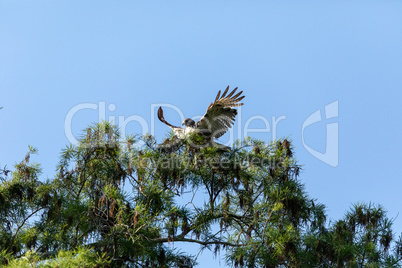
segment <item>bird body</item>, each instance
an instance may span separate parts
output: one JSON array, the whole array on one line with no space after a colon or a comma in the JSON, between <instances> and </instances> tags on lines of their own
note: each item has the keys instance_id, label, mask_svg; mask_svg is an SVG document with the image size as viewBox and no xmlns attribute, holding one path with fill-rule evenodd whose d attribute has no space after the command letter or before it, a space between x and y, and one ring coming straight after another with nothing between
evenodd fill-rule
<instances>
[{"instance_id":1,"label":"bird body","mask_svg":"<svg viewBox=\"0 0 402 268\"><path fill-rule=\"evenodd\" d=\"M192 127L187 127L184 129L180 127L174 127L176 128L172 128L172 129L176 136L180 139L184 139L190 135L190 133L192 133L196 132L196 129Z\"/></svg>"},{"instance_id":2,"label":"bird body","mask_svg":"<svg viewBox=\"0 0 402 268\"><path fill-rule=\"evenodd\" d=\"M184 129L173 125L169 123L164 119L162 107L158 108L158 119L172 129L177 138L181 139L185 139L192 133L197 133L205 137L209 145L220 145L214 142L214 138L219 138L231 128L234 123L237 112L235 108L243 105L244 104L239 102L245 97L241 95L243 91L241 91L236 94L237 87L227 95L229 89L229 85L225 90L221 96L221 91L219 91L214 101L209 105L205 114L198 122L196 122L190 118L185 119L182 123L185 127Z\"/></svg>"}]
</instances>

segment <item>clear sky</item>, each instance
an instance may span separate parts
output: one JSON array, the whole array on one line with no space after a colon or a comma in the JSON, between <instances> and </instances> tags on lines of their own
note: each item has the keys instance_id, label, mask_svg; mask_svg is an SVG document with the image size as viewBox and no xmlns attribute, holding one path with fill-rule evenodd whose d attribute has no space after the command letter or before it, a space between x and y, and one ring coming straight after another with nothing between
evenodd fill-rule
<instances>
[{"instance_id":1,"label":"clear sky","mask_svg":"<svg viewBox=\"0 0 402 268\"><path fill-rule=\"evenodd\" d=\"M330 219L339 220L353 203L360 201L382 204L394 219L395 231L402 232L401 181L402 123L402 1L396 1L240 1L24 1L0 0L0 106L4 107L0 112L0 165L11 167L25 156L29 144L37 147L40 153L32 159L43 164L43 179L53 178L61 149L71 141L70 132L77 138L81 129L98 120L100 113L125 123L125 134L152 131L160 141L170 129L156 120L150 109L159 104L173 104L187 117L202 115L218 91L229 85L244 90L246 98L233 133L222 137L221 142L243 137L245 128L263 129L265 123L269 123L269 132L250 131L249 135L268 141L275 137L288 137L293 140L296 157L304 169L300 177L311 197L326 205ZM165 108L165 118L173 124L180 124L182 118L172 109ZM212 260L208 254L199 258L202 267L223 265L224 261ZM320 113L322 119L312 124Z\"/></svg>"}]
</instances>

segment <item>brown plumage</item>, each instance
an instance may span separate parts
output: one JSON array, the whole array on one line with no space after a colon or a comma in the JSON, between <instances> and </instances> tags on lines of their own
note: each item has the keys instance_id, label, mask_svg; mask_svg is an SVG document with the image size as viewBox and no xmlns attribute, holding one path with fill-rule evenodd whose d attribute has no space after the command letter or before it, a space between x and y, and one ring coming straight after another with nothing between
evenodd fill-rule
<instances>
[{"instance_id":1,"label":"brown plumage","mask_svg":"<svg viewBox=\"0 0 402 268\"><path fill-rule=\"evenodd\" d=\"M231 128L234 123L237 112L235 108L243 105L244 104L239 102L246 96L240 96L243 92L242 90L236 94L237 87L228 94L229 85L225 90L221 96L221 91L219 91L214 101L209 105L205 114L198 122L195 122L189 118L185 119L182 124L186 126L186 129L172 125L164 119L162 107L160 107L158 111L158 119L172 129L176 135L181 139L185 138L185 135L191 132L196 131L202 134L212 140L215 138L219 138Z\"/></svg>"},{"instance_id":2,"label":"brown plumage","mask_svg":"<svg viewBox=\"0 0 402 268\"><path fill-rule=\"evenodd\" d=\"M214 102L210 104L205 114L195 125L197 129L207 129L211 133L213 137L218 138L220 137L231 128L234 123L237 110L233 107L238 107L244 104L239 102L246 96L241 96L243 90L234 95L237 89L237 87L230 93L226 96L229 89L229 85L224 92L220 98L221 91L219 91Z\"/></svg>"},{"instance_id":3,"label":"brown plumage","mask_svg":"<svg viewBox=\"0 0 402 268\"><path fill-rule=\"evenodd\" d=\"M260 154L260 147L259 149L258 145L254 145L254 152L256 155Z\"/></svg>"},{"instance_id":4,"label":"brown plumage","mask_svg":"<svg viewBox=\"0 0 402 268\"><path fill-rule=\"evenodd\" d=\"M290 142L286 139L285 139L282 144L284 149L285 149L286 155L286 156L291 157L292 157L292 152L290 148Z\"/></svg>"},{"instance_id":5,"label":"brown plumage","mask_svg":"<svg viewBox=\"0 0 402 268\"><path fill-rule=\"evenodd\" d=\"M167 122L164 118L163 111L161 107L159 107L158 112L158 119L162 122L168 126L172 128L179 128L181 127L174 126Z\"/></svg>"}]
</instances>

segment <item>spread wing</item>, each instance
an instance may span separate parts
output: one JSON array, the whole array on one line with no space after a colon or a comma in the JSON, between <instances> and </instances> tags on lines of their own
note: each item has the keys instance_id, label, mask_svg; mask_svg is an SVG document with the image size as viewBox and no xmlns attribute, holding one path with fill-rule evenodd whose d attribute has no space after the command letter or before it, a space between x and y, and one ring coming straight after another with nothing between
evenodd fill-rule
<instances>
[{"instance_id":1,"label":"spread wing","mask_svg":"<svg viewBox=\"0 0 402 268\"><path fill-rule=\"evenodd\" d=\"M165 124L170 127L179 138L183 138L182 137L184 134L184 129L180 127L174 126L166 121L164 118L163 111L161 107L159 107L158 112L158 119Z\"/></svg>"},{"instance_id":2,"label":"spread wing","mask_svg":"<svg viewBox=\"0 0 402 268\"><path fill-rule=\"evenodd\" d=\"M241 96L243 90L235 94L237 87L226 96L229 89L229 85L220 97L221 91L219 91L216 98L214 102L210 104L205 114L196 124L196 128L202 131L208 131L213 137L218 138L222 136L234 123L237 110L233 107L238 107L244 104L239 102L246 96Z\"/></svg>"}]
</instances>

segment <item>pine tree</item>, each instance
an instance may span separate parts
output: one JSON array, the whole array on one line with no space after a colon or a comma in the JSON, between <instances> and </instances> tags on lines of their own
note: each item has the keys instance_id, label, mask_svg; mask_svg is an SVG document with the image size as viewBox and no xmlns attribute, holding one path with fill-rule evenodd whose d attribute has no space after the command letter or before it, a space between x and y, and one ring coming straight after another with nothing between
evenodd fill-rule
<instances>
[{"instance_id":1,"label":"pine tree","mask_svg":"<svg viewBox=\"0 0 402 268\"><path fill-rule=\"evenodd\" d=\"M356 204L344 218L331 224L326 219L325 206L307 195L299 178L301 167L295 160L291 143L287 139L268 144L249 138L235 144L231 150L193 146L203 143L202 137L193 136L186 140L179 140L172 135L159 145L151 135L127 137L123 143L117 128L105 122L87 128L78 146L69 146L62 151L57 173L53 179L44 182L40 180L40 165L30 162L30 156L37 151L32 147L23 161L15 166L15 171L11 174L5 167L0 174L0 263L12 267L24 267L34 263L38 266L57 267L67 263L95 267L193 267L197 265L195 257L170 246L177 242L196 244L217 253L222 251L228 264L237 267L400 267L402 262L402 240L394 237L391 220L387 218L385 210L380 206ZM184 203L177 197L186 197L189 201Z\"/></svg>"}]
</instances>

